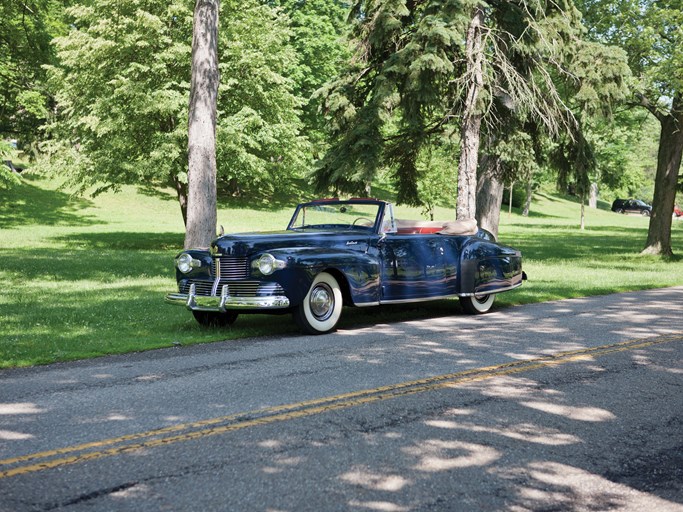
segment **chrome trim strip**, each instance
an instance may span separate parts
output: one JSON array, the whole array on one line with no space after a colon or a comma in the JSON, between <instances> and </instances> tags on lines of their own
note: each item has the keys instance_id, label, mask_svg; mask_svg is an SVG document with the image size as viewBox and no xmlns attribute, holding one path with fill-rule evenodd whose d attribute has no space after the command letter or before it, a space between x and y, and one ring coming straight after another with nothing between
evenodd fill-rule
<instances>
[{"instance_id":1,"label":"chrome trim strip","mask_svg":"<svg viewBox=\"0 0 683 512\"><path fill-rule=\"evenodd\" d=\"M242 309L281 309L290 307L290 300L285 296L247 297L232 297L228 295L227 286L226 284L221 291L221 296L198 296L191 293L187 294L178 293L166 294L165 301L170 304L184 306L191 310L223 312L227 310Z\"/></svg>"},{"instance_id":2,"label":"chrome trim strip","mask_svg":"<svg viewBox=\"0 0 683 512\"><path fill-rule=\"evenodd\" d=\"M374 302L354 303L354 306L359 307L363 307L376 306L380 305L380 302L378 301L374 301Z\"/></svg>"},{"instance_id":3,"label":"chrome trim strip","mask_svg":"<svg viewBox=\"0 0 683 512\"><path fill-rule=\"evenodd\" d=\"M458 294L458 296L465 297L471 297L477 295L485 295L496 294L515 289L524 284L520 281L518 284L510 286L505 288L497 289L495 291L491 291L484 293L466 293Z\"/></svg>"},{"instance_id":4,"label":"chrome trim strip","mask_svg":"<svg viewBox=\"0 0 683 512\"><path fill-rule=\"evenodd\" d=\"M388 300L383 300L378 303L381 304L396 304L420 302L425 302L435 300L440 300L458 297L469 297L477 295L486 295L497 294L514 289L522 285L522 282L515 285L498 289L484 293L465 293L426 297L420 297L408 299ZM370 305L373 303L367 303L363 304L357 304L357 306L366 305L364 304Z\"/></svg>"},{"instance_id":5,"label":"chrome trim strip","mask_svg":"<svg viewBox=\"0 0 683 512\"><path fill-rule=\"evenodd\" d=\"M215 261L215 280L212 287L211 291L211 295L214 296L217 294L218 284L219 286L221 272L220 267L220 258L216 258Z\"/></svg>"},{"instance_id":6,"label":"chrome trim strip","mask_svg":"<svg viewBox=\"0 0 683 512\"><path fill-rule=\"evenodd\" d=\"M452 294L448 295L437 296L427 297L419 297L408 299L385 300L381 300L379 304L401 304L406 303L425 302L429 301L446 299L455 297L460 296L457 294Z\"/></svg>"}]
</instances>

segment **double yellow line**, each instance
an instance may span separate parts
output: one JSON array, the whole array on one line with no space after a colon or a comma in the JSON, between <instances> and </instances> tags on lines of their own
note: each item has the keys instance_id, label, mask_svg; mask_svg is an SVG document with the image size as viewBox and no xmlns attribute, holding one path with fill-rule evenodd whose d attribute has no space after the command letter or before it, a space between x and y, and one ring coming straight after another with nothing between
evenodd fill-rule
<instances>
[{"instance_id":1,"label":"double yellow line","mask_svg":"<svg viewBox=\"0 0 683 512\"><path fill-rule=\"evenodd\" d=\"M0 460L0 479L6 478L117 455L230 432L257 426L270 424L419 393L449 387L571 362L583 359L600 357L611 353L644 348L659 344L683 340L681 332L649 339L638 339L586 349L563 352L544 357L479 368L365 390L240 413L133 434Z\"/></svg>"}]
</instances>

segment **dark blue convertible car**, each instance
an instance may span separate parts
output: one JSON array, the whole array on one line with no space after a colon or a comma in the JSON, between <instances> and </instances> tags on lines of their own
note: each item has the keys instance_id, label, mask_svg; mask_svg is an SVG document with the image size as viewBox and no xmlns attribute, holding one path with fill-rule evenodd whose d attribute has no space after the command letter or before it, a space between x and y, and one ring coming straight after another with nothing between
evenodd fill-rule
<instances>
[{"instance_id":1,"label":"dark blue convertible car","mask_svg":"<svg viewBox=\"0 0 683 512\"><path fill-rule=\"evenodd\" d=\"M286 231L232 234L218 237L208 250L186 250L176 257L178 292L167 295L167 302L189 308L198 322L208 325L228 325L235 321L239 313L290 313L305 333L319 334L334 331L344 306L363 307L458 297L464 310L469 313L485 313L490 309L497 294L520 286L524 277L521 254L518 250L499 244L489 232L477 228L475 221L434 222L397 220L394 216L391 203L373 199L324 199L301 204L296 209Z\"/></svg>"}]
</instances>

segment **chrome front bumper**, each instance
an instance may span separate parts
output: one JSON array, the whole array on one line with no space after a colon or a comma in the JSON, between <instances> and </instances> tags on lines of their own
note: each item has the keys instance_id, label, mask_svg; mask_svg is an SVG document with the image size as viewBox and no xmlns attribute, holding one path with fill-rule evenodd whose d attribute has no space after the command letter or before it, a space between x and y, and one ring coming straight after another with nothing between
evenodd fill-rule
<instances>
[{"instance_id":1,"label":"chrome front bumper","mask_svg":"<svg viewBox=\"0 0 683 512\"><path fill-rule=\"evenodd\" d=\"M191 284L188 294L178 293L168 294L165 299L167 303L184 306L191 310L196 311L226 312L228 310L251 309L278 309L287 308L291 305L289 299L285 296L240 297L230 296L228 285L222 285L221 296L212 296L196 295L195 285Z\"/></svg>"}]
</instances>

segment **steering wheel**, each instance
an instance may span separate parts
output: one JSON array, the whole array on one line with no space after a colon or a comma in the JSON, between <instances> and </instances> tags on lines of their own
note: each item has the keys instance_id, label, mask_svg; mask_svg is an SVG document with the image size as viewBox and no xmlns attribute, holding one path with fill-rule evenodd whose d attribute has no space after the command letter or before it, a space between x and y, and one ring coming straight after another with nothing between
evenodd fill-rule
<instances>
[{"instance_id":1,"label":"steering wheel","mask_svg":"<svg viewBox=\"0 0 683 512\"><path fill-rule=\"evenodd\" d=\"M364 217L357 217L352 223L353 226L357 225L358 222L361 222L360 226L367 227L371 227L374 225L374 221L371 219Z\"/></svg>"}]
</instances>

